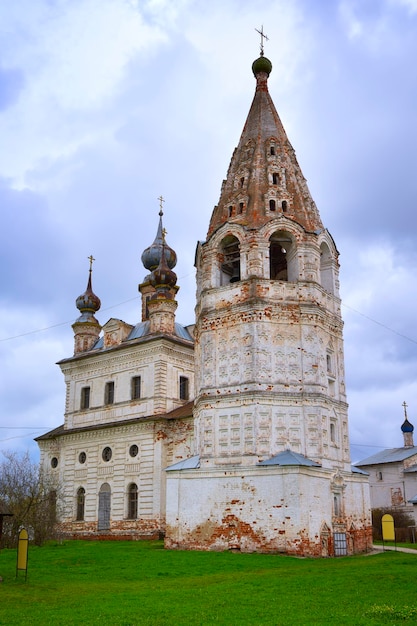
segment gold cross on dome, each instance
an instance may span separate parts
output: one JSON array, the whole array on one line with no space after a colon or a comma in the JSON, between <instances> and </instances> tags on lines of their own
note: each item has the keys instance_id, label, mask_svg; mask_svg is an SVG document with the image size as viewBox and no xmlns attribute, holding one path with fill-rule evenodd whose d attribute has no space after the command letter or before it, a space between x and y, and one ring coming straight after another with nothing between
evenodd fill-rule
<instances>
[{"instance_id":1,"label":"gold cross on dome","mask_svg":"<svg viewBox=\"0 0 417 626\"><path fill-rule=\"evenodd\" d=\"M166 243L166 237L167 231L164 227L162 230L162 237L163 243Z\"/></svg>"},{"instance_id":2,"label":"gold cross on dome","mask_svg":"<svg viewBox=\"0 0 417 626\"><path fill-rule=\"evenodd\" d=\"M91 255L88 257L87 257L90 262L90 266L89 270L91 273L92 269L92 265L95 260L95 258Z\"/></svg>"},{"instance_id":3,"label":"gold cross on dome","mask_svg":"<svg viewBox=\"0 0 417 626\"><path fill-rule=\"evenodd\" d=\"M158 198L158 199L160 203L160 210L159 215L162 216L163 214L163 204L165 201L161 194Z\"/></svg>"},{"instance_id":4,"label":"gold cross on dome","mask_svg":"<svg viewBox=\"0 0 417 626\"><path fill-rule=\"evenodd\" d=\"M269 42L269 38L264 34L263 29L263 25L262 25L260 30L255 28L256 32L258 32L259 33L261 37L260 48L260 53L262 57L264 54L264 40Z\"/></svg>"},{"instance_id":5,"label":"gold cross on dome","mask_svg":"<svg viewBox=\"0 0 417 626\"><path fill-rule=\"evenodd\" d=\"M402 405L404 408L404 413L406 420L407 418L407 406L408 406L405 401L402 404Z\"/></svg>"}]
</instances>

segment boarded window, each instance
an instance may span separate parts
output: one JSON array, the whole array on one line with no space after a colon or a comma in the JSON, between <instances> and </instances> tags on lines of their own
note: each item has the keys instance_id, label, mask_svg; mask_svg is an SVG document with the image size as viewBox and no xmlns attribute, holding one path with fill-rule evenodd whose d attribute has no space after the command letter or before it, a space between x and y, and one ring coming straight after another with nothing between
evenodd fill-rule
<instances>
[{"instance_id":1,"label":"boarded window","mask_svg":"<svg viewBox=\"0 0 417 626\"><path fill-rule=\"evenodd\" d=\"M111 491L110 487L108 483L104 483L101 487L99 493L98 523L98 530L108 530L110 527L111 499Z\"/></svg>"}]
</instances>

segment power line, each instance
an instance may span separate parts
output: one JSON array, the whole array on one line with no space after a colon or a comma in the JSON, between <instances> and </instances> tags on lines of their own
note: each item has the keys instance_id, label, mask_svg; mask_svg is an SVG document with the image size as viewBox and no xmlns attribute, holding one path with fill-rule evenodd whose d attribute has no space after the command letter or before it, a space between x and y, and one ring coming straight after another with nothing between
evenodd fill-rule
<instances>
[{"instance_id":1,"label":"power line","mask_svg":"<svg viewBox=\"0 0 417 626\"><path fill-rule=\"evenodd\" d=\"M411 338L397 331L365 314L364 314L352 307L342 302L342 306L346 308L351 310L361 316L389 331L396 335L414 343L417 344L417 340Z\"/></svg>"},{"instance_id":2,"label":"power line","mask_svg":"<svg viewBox=\"0 0 417 626\"><path fill-rule=\"evenodd\" d=\"M364 318L392 333L417 345L417 340L412 338L397 331L383 323L361 312L342 301L342 306L354 312ZM73 322L72 320L51 325L43 328L37 329L16 335L0 339L0 342L4 342L42 332L58 327L67 325ZM102 312L108 311L128 303L139 299L139 295L135 297L102 309ZM187 275L182 277L183 278L189 275Z\"/></svg>"}]
</instances>

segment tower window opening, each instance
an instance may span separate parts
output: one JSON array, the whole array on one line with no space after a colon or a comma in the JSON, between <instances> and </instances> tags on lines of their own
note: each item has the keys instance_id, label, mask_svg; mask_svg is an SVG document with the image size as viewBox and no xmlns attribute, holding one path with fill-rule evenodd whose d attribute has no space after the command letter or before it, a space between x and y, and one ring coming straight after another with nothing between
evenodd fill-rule
<instances>
[{"instance_id":1,"label":"tower window opening","mask_svg":"<svg viewBox=\"0 0 417 626\"><path fill-rule=\"evenodd\" d=\"M272 175L272 181L274 185L278 185L279 183L279 174L275 172Z\"/></svg>"},{"instance_id":2,"label":"tower window opening","mask_svg":"<svg viewBox=\"0 0 417 626\"><path fill-rule=\"evenodd\" d=\"M271 199L269 201L269 210L271 211L275 211L276 209L276 204L275 200Z\"/></svg>"},{"instance_id":3,"label":"tower window opening","mask_svg":"<svg viewBox=\"0 0 417 626\"><path fill-rule=\"evenodd\" d=\"M228 216L231 217L233 216L233 206L229 206L228 211Z\"/></svg>"},{"instance_id":4,"label":"tower window opening","mask_svg":"<svg viewBox=\"0 0 417 626\"><path fill-rule=\"evenodd\" d=\"M272 146L270 148L270 155L273 155L271 156L275 155L275 148L276 147Z\"/></svg>"},{"instance_id":5,"label":"tower window opening","mask_svg":"<svg viewBox=\"0 0 417 626\"><path fill-rule=\"evenodd\" d=\"M179 383L179 395L181 400L189 400L189 381L188 377L180 376Z\"/></svg>"},{"instance_id":6,"label":"tower window opening","mask_svg":"<svg viewBox=\"0 0 417 626\"><path fill-rule=\"evenodd\" d=\"M281 242L277 241L271 241L270 250L270 278L273 280L281 280L286 281L288 280L287 261L287 253L286 248L284 248Z\"/></svg>"},{"instance_id":7,"label":"tower window opening","mask_svg":"<svg viewBox=\"0 0 417 626\"><path fill-rule=\"evenodd\" d=\"M240 179L240 187L242 188L244 184L245 179L246 178L242 177Z\"/></svg>"},{"instance_id":8,"label":"tower window opening","mask_svg":"<svg viewBox=\"0 0 417 626\"><path fill-rule=\"evenodd\" d=\"M90 387L83 387L81 390L81 399L80 406L81 410L88 409L90 405Z\"/></svg>"},{"instance_id":9,"label":"tower window opening","mask_svg":"<svg viewBox=\"0 0 417 626\"><path fill-rule=\"evenodd\" d=\"M244 203L242 202L240 202L239 205L239 213L242 214L243 212L244 207Z\"/></svg>"},{"instance_id":10,"label":"tower window opening","mask_svg":"<svg viewBox=\"0 0 417 626\"><path fill-rule=\"evenodd\" d=\"M336 431L335 424L336 423L332 422L330 424L330 439L332 443L336 443Z\"/></svg>"},{"instance_id":11,"label":"tower window opening","mask_svg":"<svg viewBox=\"0 0 417 626\"><path fill-rule=\"evenodd\" d=\"M285 201L282 201L282 210L283 212L287 212L287 201L283 200Z\"/></svg>"},{"instance_id":12,"label":"tower window opening","mask_svg":"<svg viewBox=\"0 0 417 626\"><path fill-rule=\"evenodd\" d=\"M332 372L332 362L331 355L327 353L326 358L327 372L330 373Z\"/></svg>"},{"instance_id":13,"label":"tower window opening","mask_svg":"<svg viewBox=\"0 0 417 626\"><path fill-rule=\"evenodd\" d=\"M236 237L229 235L222 242L221 250L222 254L221 275L221 285L224 285L240 281L240 258L239 241Z\"/></svg>"},{"instance_id":14,"label":"tower window opening","mask_svg":"<svg viewBox=\"0 0 417 626\"><path fill-rule=\"evenodd\" d=\"M109 405L114 403L114 383L115 382L111 381L106 383L105 390L105 398L104 400L106 405Z\"/></svg>"}]
</instances>

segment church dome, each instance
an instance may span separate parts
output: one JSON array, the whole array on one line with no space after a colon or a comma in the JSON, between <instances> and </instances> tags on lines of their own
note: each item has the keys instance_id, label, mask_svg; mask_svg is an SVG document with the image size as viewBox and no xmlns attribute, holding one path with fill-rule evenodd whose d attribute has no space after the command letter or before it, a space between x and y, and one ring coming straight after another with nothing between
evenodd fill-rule
<instances>
[{"instance_id":1,"label":"church dome","mask_svg":"<svg viewBox=\"0 0 417 626\"><path fill-rule=\"evenodd\" d=\"M405 433L412 433L414 430L414 426L409 422L407 418L406 418L401 427L402 432Z\"/></svg>"},{"instance_id":2,"label":"church dome","mask_svg":"<svg viewBox=\"0 0 417 626\"><path fill-rule=\"evenodd\" d=\"M156 237L153 243L145 249L141 256L141 260L145 268L151 271L155 270L160 263L163 249L164 247L164 256L169 269L175 267L177 260L177 256L174 250L167 245L163 240L163 234L162 217L163 213L161 209L159 214L160 218Z\"/></svg>"},{"instance_id":3,"label":"church dome","mask_svg":"<svg viewBox=\"0 0 417 626\"><path fill-rule=\"evenodd\" d=\"M79 296L76 300L76 306L82 314L86 313L90 313L94 315L101 307L101 302L98 296L94 293L92 289L91 274L91 268L90 270L89 277L87 287L85 292Z\"/></svg>"},{"instance_id":4,"label":"church dome","mask_svg":"<svg viewBox=\"0 0 417 626\"><path fill-rule=\"evenodd\" d=\"M163 239L162 244L162 248L159 262L158 267L154 269L150 276L150 283L158 292L159 288L163 290L172 288L176 286L177 276L168 265L165 251L166 247L167 247Z\"/></svg>"},{"instance_id":5,"label":"church dome","mask_svg":"<svg viewBox=\"0 0 417 626\"><path fill-rule=\"evenodd\" d=\"M269 76L272 70L272 65L271 61L267 58L263 56L261 56L253 62L252 66L252 70L255 76L259 73L263 72L267 74Z\"/></svg>"}]
</instances>

